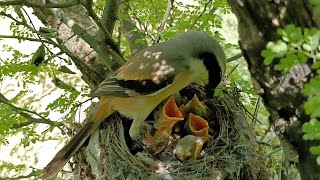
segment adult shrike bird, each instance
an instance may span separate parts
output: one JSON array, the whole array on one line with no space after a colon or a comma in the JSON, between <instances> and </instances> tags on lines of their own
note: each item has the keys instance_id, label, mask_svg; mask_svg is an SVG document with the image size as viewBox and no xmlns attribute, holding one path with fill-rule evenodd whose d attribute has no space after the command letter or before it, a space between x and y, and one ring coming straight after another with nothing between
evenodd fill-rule
<instances>
[{"instance_id":1,"label":"adult shrike bird","mask_svg":"<svg viewBox=\"0 0 320 180\"><path fill-rule=\"evenodd\" d=\"M132 124L129 131L129 135L133 140L137 140L141 137L140 130L145 120L155 107L168 97L178 92L190 84L195 83L206 85L206 90L213 92L215 87L219 84L226 68L226 62L224 52L218 43L214 38L203 32L195 31L188 31L181 34L175 38L161 43L152 45L133 56L130 60L121 67L111 76L103 81L95 92L90 95L100 97L99 105L93 117L89 119L76 135L59 151L45 169L44 178L48 178L54 175L61 170L71 157L82 145L90 135L100 124L103 120L116 111L125 116L133 120Z\"/></svg>"}]
</instances>

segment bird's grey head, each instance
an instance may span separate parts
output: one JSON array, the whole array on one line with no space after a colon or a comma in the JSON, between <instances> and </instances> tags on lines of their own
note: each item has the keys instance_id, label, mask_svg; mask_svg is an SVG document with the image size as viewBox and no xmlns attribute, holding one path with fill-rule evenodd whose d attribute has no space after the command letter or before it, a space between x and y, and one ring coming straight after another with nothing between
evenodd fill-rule
<instances>
[{"instance_id":1,"label":"bird's grey head","mask_svg":"<svg viewBox=\"0 0 320 180\"><path fill-rule=\"evenodd\" d=\"M190 31L180 34L176 39L181 39L185 42L187 42L186 47L186 53L190 53L192 57L202 60L209 73L209 83L206 87L207 94L212 95L216 87L221 81L223 75L224 75L226 67L226 60L225 55L222 48L216 40L205 32L197 31Z\"/></svg>"}]
</instances>

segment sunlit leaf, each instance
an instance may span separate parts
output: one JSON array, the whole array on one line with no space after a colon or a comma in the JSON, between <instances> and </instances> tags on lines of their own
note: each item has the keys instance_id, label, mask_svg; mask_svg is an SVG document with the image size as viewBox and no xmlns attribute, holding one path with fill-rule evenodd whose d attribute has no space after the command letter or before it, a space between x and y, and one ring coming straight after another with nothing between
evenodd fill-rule
<instances>
[{"instance_id":1,"label":"sunlit leaf","mask_svg":"<svg viewBox=\"0 0 320 180\"><path fill-rule=\"evenodd\" d=\"M313 140L318 139L319 141L320 137L320 121L319 121L315 119L311 119L310 122L305 123L302 127L302 129L305 134L303 137L305 140Z\"/></svg>"}]
</instances>

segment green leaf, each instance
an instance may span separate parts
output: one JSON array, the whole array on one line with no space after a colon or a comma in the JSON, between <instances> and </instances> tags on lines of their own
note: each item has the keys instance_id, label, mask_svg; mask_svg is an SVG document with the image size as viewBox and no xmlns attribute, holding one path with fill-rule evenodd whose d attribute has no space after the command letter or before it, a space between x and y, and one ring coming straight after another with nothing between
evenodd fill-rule
<instances>
[{"instance_id":1,"label":"green leaf","mask_svg":"<svg viewBox=\"0 0 320 180\"><path fill-rule=\"evenodd\" d=\"M304 123L302 127L302 131L306 134L302 137L306 140L319 140L320 138L320 121L319 121L315 119L311 119L310 122Z\"/></svg>"},{"instance_id":2,"label":"green leaf","mask_svg":"<svg viewBox=\"0 0 320 180\"><path fill-rule=\"evenodd\" d=\"M64 73L71 74L76 74L76 73L72 71L66 66L62 65L59 69L59 71Z\"/></svg>"},{"instance_id":3,"label":"green leaf","mask_svg":"<svg viewBox=\"0 0 320 180\"><path fill-rule=\"evenodd\" d=\"M314 146L310 148L310 152L313 154L318 155L320 154L320 146Z\"/></svg>"},{"instance_id":4,"label":"green leaf","mask_svg":"<svg viewBox=\"0 0 320 180\"><path fill-rule=\"evenodd\" d=\"M63 89L70 91L77 91L75 88L67 84L58 78L56 77L55 76L52 80L52 81L58 88Z\"/></svg>"},{"instance_id":5,"label":"green leaf","mask_svg":"<svg viewBox=\"0 0 320 180\"><path fill-rule=\"evenodd\" d=\"M24 22L25 20L22 10L21 11L22 6L16 5L12 7L14 8L14 10L17 14L19 18L21 18Z\"/></svg>"},{"instance_id":6,"label":"green leaf","mask_svg":"<svg viewBox=\"0 0 320 180\"><path fill-rule=\"evenodd\" d=\"M56 38L59 34L58 30L57 30L53 28L44 27L40 27L39 32L40 35L46 38Z\"/></svg>"},{"instance_id":7,"label":"green leaf","mask_svg":"<svg viewBox=\"0 0 320 180\"><path fill-rule=\"evenodd\" d=\"M274 56L280 58L286 55L288 50L287 44L283 41L282 40L278 40L278 41L275 42L277 43L269 42L267 45L267 49L271 50L274 54Z\"/></svg>"},{"instance_id":8,"label":"green leaf","mask_svg":"<svg viewBox=\"0 0 320 180\"><path fill-rule=\"evenodd\" d=\"M278 64L277 69L280 71L289 71L296 63L298 59L297 55L293 53L289 53L288 55L287 53L287 56L280 59L280 63Z\"/></svg>"},{"instance_id":9,"label":"green leaf","mask_svg":"<svg viewBox=\"0 0 320 180\"><path fill-rule=\"evenodd\" d=\"M305 108L307 114L311 116L312 118L319 117L320 117L320 96L316 96L312 98L311 98L304 104L304 108Z\"/></svg>"},{"instance_id":10,"label":"green leaf","mask_svg":"<svg viewBox=\"0 0 320 180\"><path fill-rule=\"evenodd\" d=\"M320 75L316 75L315 77L311 78L309 82L306 84L305 85L301 91L302 94L309 97L315 96L319 96L320 88Z\"/></svg>"},{"instance_id":11,"label":"green leaf","mask_svg":"<svg viewBox=\"0 0 320 180\"><path fill-rule=\"evenodd\" d=\"M303 43L304 41L301 28L299 27L294 26L296 25L291 24L289 25L287 25L284 30L285 32L284 36L282 37L285 37L289 40L286 42L290 42L290 44L294 47L300 47Z\"/></svg>"},{"instance_id":12,"label":"green leaf","mask_svg":"<svg viewBox=\"0 0 320 180\"><path fill-rule=\"evenodd\" d=\"M315 69L319 69L320 67L320 61L315 62L317 63L311 65L311 68L315 70ZM320 55L320 54L319 53L319 55Z\"/></svg>"},{"instance_id":13,"label":"green leaf","mask_svg":"<svg viewBox=\"0 0 320 180\"><path fill-rule=\"evenodd\" d=\"M261 56L265 58L264 63L266 65L270 65L272 62L274 58L274 53L273 55L272 51L265 49L267 50L263 50L261 53Z\"/></svg>"},{"instance_id":14,"label":"green leaf","mask_svg":"<svg viewBox=\"0 0 320 180\"><path fill-rule=\"evenodd\" d=\"M314 5L319 5L320 7L320 1L318 0L310 0L310 2Z\"/></svg>"},{"instance_id":15,"label":"green leaf","mask_svg":"<svg viewBox=\"0 0 320 180\"><path fill-rule=\"evenodd\" d=\"M308 44L306 43L305 42L302 46L304 50L309 51L309 52L312 51L312 47Z\"/></svg>"},{"instance_id":16,"label":"green leaf","mask_svg":"<svg viewBox=\"0 0 320 180\"><path fill-rule=\"evenodd\" d=\"M316 50L319 45L320 37L320 31L318 29L314 28L308 29L310 28L305 28L304 31L304 39L306 43L310 48L310 50L305 49L310 52L311 51Z\"/></svg>"},{"instance_id":17,"label":"green leaf","mask_svg":"<svg viewBox=\"0 0 320 180\"><path fill-rule=\"evenodd\" d=\"M33 64L37 66L37 67L41 65L44 62L45 58L45 47L43 43L42 43L33 55L31 60L31 64Z\"/></svg>"},{"instance_id":18,"label":"green leaf","mask_svg":"<svg viewBox=\"0 0 320 180\"><path fill-rule=\"evenodd\" d=\"M303 53L302 52L298 52L297 55L298 58L300 63L306 63L308 61L308 57Z\"/></svg>"}]
</instances>

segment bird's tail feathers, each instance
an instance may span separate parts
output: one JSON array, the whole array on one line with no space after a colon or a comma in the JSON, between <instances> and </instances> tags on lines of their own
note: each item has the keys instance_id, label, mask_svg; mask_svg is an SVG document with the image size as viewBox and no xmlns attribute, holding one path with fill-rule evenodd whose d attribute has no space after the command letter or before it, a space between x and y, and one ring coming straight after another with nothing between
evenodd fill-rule
<instances>
[{"instance_id":1,"label":"bird's tail feathers","mask_svg":"<svg viewBox=\"0 0 320 180\"><path fill-rule=\"evenodd\" d=\"M43 179L48 179L53 176L57 174L64 166L75 153L83 144L86 140L100 124L102 122L98 121L94 121L92 117L80 130L75 136L71 138L71 139L55 156L52 160L44 169Z\"/></svg>"}]
</instances>

